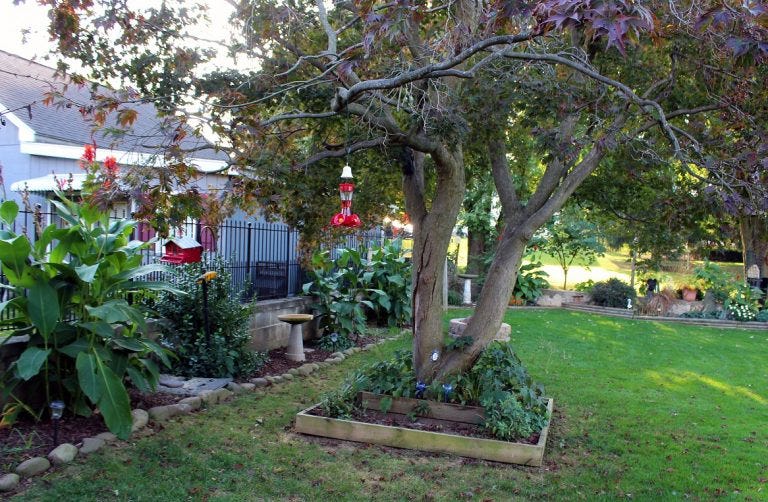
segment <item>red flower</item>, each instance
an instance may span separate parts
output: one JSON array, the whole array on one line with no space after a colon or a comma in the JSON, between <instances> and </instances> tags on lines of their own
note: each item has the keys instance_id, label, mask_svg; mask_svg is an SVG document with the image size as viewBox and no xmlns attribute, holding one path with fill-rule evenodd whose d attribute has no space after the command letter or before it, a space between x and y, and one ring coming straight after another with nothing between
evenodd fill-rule
<instances>
[{"instance_id":1,"label":"red flower","mask_svg":"<svg viewBox=\"0 0 768 502\"><path fill-rule=\"evenodd\" d=\"M92 144L86 144L84 148L83 160L87 162L93 162L95 159L96 147Z\"/></svg>"},{"instance_id":2,"label":"red flower","mask_svg":"<svg viewBox=\"0 0 768 502\"><path fill-rule=\"evenodd\" d=\"M119 168L117 164L116 158L112 156L107 156L104 161L104 166L107 170L107 174L111 176L115 176L118 172Z\"/></svg>"}]
</instances>

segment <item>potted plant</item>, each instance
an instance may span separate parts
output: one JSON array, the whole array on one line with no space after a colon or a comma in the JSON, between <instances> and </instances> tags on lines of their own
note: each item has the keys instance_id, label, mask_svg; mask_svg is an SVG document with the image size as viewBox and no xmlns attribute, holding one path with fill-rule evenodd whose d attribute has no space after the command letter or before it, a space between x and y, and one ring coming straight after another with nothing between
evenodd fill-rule
<instances>
[{"instance_id":1,"label":"potted plant","mask_svg":"<svg viewBox=\"0 0 768 502\"><path fill-rule=\"evenodd\" d=\"M697 296L698 290L695 286L688 284L684 284L680 287L682 300L691 302L696 300Z\"/></svg>"}]
</instances>

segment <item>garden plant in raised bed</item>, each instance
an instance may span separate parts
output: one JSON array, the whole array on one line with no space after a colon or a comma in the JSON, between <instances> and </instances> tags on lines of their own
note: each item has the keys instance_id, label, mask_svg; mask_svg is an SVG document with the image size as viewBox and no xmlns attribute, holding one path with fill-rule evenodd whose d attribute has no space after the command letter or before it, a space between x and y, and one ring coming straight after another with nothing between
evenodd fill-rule
<instances>
[{"instance_id":1,"label":"garden plant in raised bed","mask_svg":"<svg viewBox=\"0 0 768 502\"><path fill-rule=\"evenodd\" d=\"M181 296L170 293L159 293L151 302L158 315L171 324L163 330L162 343L174 351L178 357L173 360L171 371L175 374L191 377L236 377L252 375L262 367L266 359L266 354L250 350L247 346L250 340L249 320L255 309L255 299L245 304L241 303L242 290L233 290L230 269L222 258L218 257L207 263L193 263L173 267L169 274L169 282L187 294ZM208 319L210 334L206 333L203 305L203 292L200 281L205 272L215 272L215 277L208 284Z\"/></svg>"},{"instance_id":2,"label":"garden plant in raised bed","mask_svg":"<svg viewBox=\"0 0 768 502\"><path fill-rule=\"evenodd\" d=\"M53 400L62 400L73 414L88 416L97 408L109 429L120 438L127 438L131 430L132 421L129 399L124 381L128 379L138 389L149 391L155 389L158 379L158 361L169 366L168 351L146 337L145 312L125 299L130 292L150 290L171 291L172 287L165 283L136 280L150 273L166 270L162 265L141 265L141 249L147 244L129 239L137 222L130 220L110 221L109 216L89 202L74 203L57 192L58 200L52 201L65 225L61 229L52 224L42 230L33 244L26 235L17 235L7 229L0 232L0 260L13 297L0 305L11 317L2 323L10 327L15 335L30 336L26 348L2 376L3 424L12 423L21 411L40 418ZM6 201L0 208L0 218L11 229L19 208L14 201Z\"/></svg>"},{"instance_id":3,"label":"garden plant in raised bed","mask_svg":"<svg viewBox=\"0 0 768 502\"><path fill-rule=\"evenodd\" d=\"M434 381L428 385L416 380L410 351L398 351L392 359L376 363L356 373L346 380L339 389L324 395L316 411L326 417L365 420L367 415L360 397L362 391L382 396L380 402L381 412L387 414L394 398L415 398L425 401L412 410L410 420L415 420L415 416L429 416L429 403L440 402L482 407L484 411L483 425L473 432L480 437L488 436L507 441L529 441L536 438L549 421L547 403L542 386L533 382L509 343L493 342L486 349L469 372L454 376L444 382Z\"/></svg>"}]
</instances>

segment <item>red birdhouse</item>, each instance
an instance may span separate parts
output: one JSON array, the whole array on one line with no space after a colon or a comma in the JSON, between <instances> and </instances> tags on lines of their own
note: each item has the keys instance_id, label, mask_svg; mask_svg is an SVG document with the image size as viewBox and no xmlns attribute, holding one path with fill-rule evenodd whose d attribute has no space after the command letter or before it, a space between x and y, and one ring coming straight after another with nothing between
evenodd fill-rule
<instances>
[{"instance_id":1,"label":"red birdhouse","mask_svg":"<svg viewBox=\"0 0 768 502\"><path fill-rule=\"evenodd\" d=\"M172 237L165 245L165 252L161 259L162 262L174 264L182 264L200 262L202 258L203 246L194 239L190 237L183 236L181 237Z\"/></svg>"}]
</instances>

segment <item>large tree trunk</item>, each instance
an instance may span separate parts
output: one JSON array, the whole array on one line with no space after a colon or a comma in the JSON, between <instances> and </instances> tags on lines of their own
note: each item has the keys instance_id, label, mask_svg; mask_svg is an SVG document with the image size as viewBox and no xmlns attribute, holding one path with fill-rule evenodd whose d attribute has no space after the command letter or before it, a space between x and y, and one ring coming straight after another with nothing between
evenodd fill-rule
<instances>
[{"instance_id":1,"label":"large tree trunk","mask_svg":"<svg viewBox=\"0 0 768 502\"><path fill-rule=\"evenodd\" d=\"M485 247L486 241L486 237L484 233L470 228L467 235L468 247L467 272L471 274L484 274L483 261L486 251Z\"/></svg>"},{"instance_id":2,"label":"large tree trunk","mask_svg":"<svg viewBox=\"0 0 768 502\"><path fill-rule=\"evenodd\" d=\"M436 350L439 355L443 350L442 301L443 269L451 236L463 199L465 184L464 165L461 151L442 150L431 154L437 169L437 181L431 205L427 208L424 190L423 155L416 153L412 167L405 170L404 185L407 209L414 227L413 262L413 350L414 366L418 381L431 382L440 361L434 361L432 355Z\"/></svg>"},{"instance_id":3,"label":"large tree trunk","mask_svg":"<svg viewBox=\"0 0 768 502\"><path fill-rule=\"evenodd\" d=\"M758 267L760 273L759 277L768 277L768 223L764 217L750 215L740 217L739 222L740 231L742 242L742 250L743 256L745 277L748 277L747 273L750 267L754 265Z\"/></svg>"},{"instance_id":4,"label":"large tree trunk","mask_svg":"<svg viewBox=\"0 0 768 502\"><path fill-rule=\"evenodd\" d=\"M518 272L526 246L535 231L560 209L573 192L594 170L607 152L616 147L616 135L625 122L627 116L621 115L615 118L613 125L607 132L576 165L569 169L562 163L554 162L548 167L534 194L524 205L518 200L510 174L506 154L506 145L503 139L490 140L489 151L496 186L507 222L474 313L463 334L473 339L472 345L460 351L452 351L442 356L437 365L432 366L427 374L431 378L423 380L442 379L448 375L461 373L469 369L483 350L494 338L501 324Z\"/></svg>"}]
</instances>

